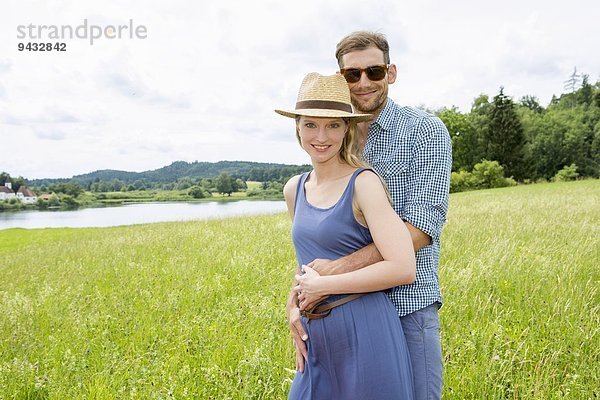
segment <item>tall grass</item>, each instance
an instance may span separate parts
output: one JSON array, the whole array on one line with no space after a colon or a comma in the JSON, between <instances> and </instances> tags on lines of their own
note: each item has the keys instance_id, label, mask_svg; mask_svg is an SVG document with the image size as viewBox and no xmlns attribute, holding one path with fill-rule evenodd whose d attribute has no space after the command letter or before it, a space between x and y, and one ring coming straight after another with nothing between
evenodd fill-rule
<instances>
[{"instance_id":1,"label":"tall grass","mask_svg":"<svg viewBox=\"0 0 600 400\"><path fill-rule=\"evenodd\" d=\"M445 352L447 398L492 398L579 399L596 398L600 393L599 288L600 268L600 182L596 181L544 184L457 194L451 196L449 221L445 229L441 275L445 304L441 311L443 344Z\"/></svg>"},{"instance_id":2,"label":"tall grass","mask_svg":"<svg viewBox=\"0 0 600 400\"><path fill-rule=\"evenodd\" d=\"M96 229L0 230L0 399L285 399L293 373L293 352L283 309L295 263L289 235L290 223L286 214L209 221L166 223L138 226ZM600 356L599 331L600 181L567 182L452 194L448 222L444 229L440 276L444 297L441 315L445 370L444 399L517 398L550 399L557 398L591 399L599 397Z\"/></svg>"}]
</instances>

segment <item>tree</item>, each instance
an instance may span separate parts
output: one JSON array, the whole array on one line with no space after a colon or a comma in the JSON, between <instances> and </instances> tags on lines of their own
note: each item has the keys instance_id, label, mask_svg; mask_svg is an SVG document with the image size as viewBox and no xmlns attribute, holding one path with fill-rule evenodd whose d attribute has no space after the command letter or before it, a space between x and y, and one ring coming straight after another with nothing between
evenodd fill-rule
<instances>
[{"instance_id":1,"label":"tree","mask_svg":"<svg viewBox=\"0 0 600 400\"><path fill-rule=\"evenodd\" d=\"M137 180L133 182L133 185L134 189L132 190L146 190L146 185L144 181L142 180Z\"/></svg>"},{"instance_id":2,"label":"tree","mask_svg":"<svg viewBox=\"0 0 600 400\"><path fill-rule=\"evenodd\" d=\"M178 180L176 186L174 187L178 190L184 190L192 187L193 186L193 182L191 178L189 177L183 177Z\"/></svg>"},{"instance_id":3,"label":"tree","mask_svg":"<svg viewBox=\"0 0 600 400\"><path fill-rule=\"evenodd\" d=\"M577 69L578 68L574 67L574 71L566 81L564 82L564 86L565 90L569 90L571 92L569 93L574 93L579 86L579 82L581 77L581 75L577 73Z\"/></svg>"},{"instance_id":4,"label":"tree","mask_svg":"<svg viewBox=\"0 0 600 400\"><path fill-rule=\"evenodd\" d=\"M216 178L216 188L218 192L222 194L227 194L229 197L233 191L232 179L231 178L227 173L223 172Z\"/></svg>"},{"instance_id":5,"label":"tree","mask_svg":"<svg viewBox=\"0 0 600 400\"><path fill-rule=\"evenodd\" d=\"M538 97L527 95L521 98L520 103L522 106L526 107L532 111L538 113L544 113L544 109L539 103Z\"/></svg>"},{"instance_id":6,"label":"tree","mask_svg":"<svg viewBox=\"0 0 600 400\"><path fill-rule=\"evenodd\" d=\"M481 139L467 115L460 113L456 107L449 109L442 109L435 114L443 121L449 132L452 142L452 156L453 160L452 171L471 170L475 164L483 158L483 152Z\"/></svg>"},{"instance_id":7,"label":"tree","mask_svg":"<svg viewBox=\"0 0 600 400\"><path fill-rule=\"evenodd\" d=\"M239 178L234 181L236 181L237 189L238 191L242 190L246 190L247 189L247 185L246 182Z\"/></svg>"},{"instance_id":8,"label":"tree","mask_svg":"<svg viewBox=\"0 0 600 400\"><path fill-rule=\"evenodd\" d=\"M5 186L6 181L7 182L11 182L11 179L10 174L9 174L5 172L1 172L0 175L0 186Z\"/></svg>"},{"instance_id":9,"label":"tree","mask_svg":"<svg viewBox=\"0 0 600 400\"><path fill-rule=\"evenodd\" d=\"M577 96L579 104L591 105L594 99L593 92L593 88L591 84L589 84L589 77L586 73L582 77L582 81L580 90L578 92L578 96Z\"/></svg>"},{"instance_id":10,"label":"tree","mask_svg":"<svg viewBox=\"0 0 600 400\"><path fill-rule=\"evenodd\" d=\"M541 161L546 156L538 152L539 139L546 133L543 120L547 117L544 110L540 113L522 104L516 108L522 125L526 143L524 151L526 160L529 160L526 179L533 181L543 177L548 180L549 176L545 176L542 172Z\"/></svg>"},{"instance_id":11,"label":"tree","mask_svg":"<svg viewBox=\"0 0 600 400\"><path fill-rule=\"evenodd\" d=\"M204 178L200 181L200 185L205 191L210 193L212 188L213 190L215 187L212 179Z\"/></svg>"},{"instance_id":12,"label":"tree","mask_svg":"<svg viewBox=\"0 0 600 400\"><path fill-rule=\"evenodd\" d=\"M60 183L48 186L49 191L57 193L62 193L70 196L74 198L78 197L83 191L83 188L79 184L74 182L68 183Z\"/></svg>"},{"instance_id":13,"label":"tree","mask_svg":"<svg viewBox=\"0 0 600 400\"><path fill-rule=\"evenodd\" d=\"M485 158L487 149L486 140L488 133L490 122L490 117L492 106L487 95L482 94L475 99L471 108L471 112L467 116L467 118L469 125L473 130L474 137L477 138L477 145L474 145L474 153L471 157L472 161L468 163L473 165ZM465 169L469 170L472 168L467 168Z\"/></svg>"},{"instance_id":14,"label":"tree","mask_svg":"<svg viewBox=\"0 0 600 400\"><path fill-rule=\"evenodd\" d=\"M253 167L250 171L248 177L249 180L255 181L259 181L261 182L266 180L265 177L265 168L259 167Z\"/></svg>"},{"instance_id":15,"label":"tree","mask_svg":"<svg viewBox=\"0 0 600 400\"><path fill-rule=\"evenodd\" d=\"M505 95L501 86L499 94L494 97L490 111L489 126L486 132L486 158L492 160L496 160L501 164L508 175L513 177L518 180L522 180L525 176L525 166L524 153L525 139L523 129L512 99Z\"/></svg>"},{"instance_id":16,"label":"tree","mask_svg":"<svg viewBox=\"0 0 600 400\"><path fill-rule=\"evenodd\" d=\"M118 179L114 178L110 183L110 185L112 189L112 191L122 191L122 189L125 185L125 183Z\"/></svg>"}]
</instances>

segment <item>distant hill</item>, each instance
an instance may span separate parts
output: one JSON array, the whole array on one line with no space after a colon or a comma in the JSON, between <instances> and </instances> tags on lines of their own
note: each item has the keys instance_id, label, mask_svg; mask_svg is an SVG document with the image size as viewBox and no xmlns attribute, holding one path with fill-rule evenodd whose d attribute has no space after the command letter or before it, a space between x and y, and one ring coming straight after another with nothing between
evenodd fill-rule
<instances>
[{"instance_id":1,"label":"distant hill","mask_svg":"<svg viewBox=\"0 0 600 400\"><path fill-rule=\"evenodd\" d=\"M177 161L168 166L154 170L142 172L131 172L115 170L101 170L68 178L52 179L36 179L27 181L29 185L38 186L45 186L58 183L75 182L85 187L96 181L110 181L117 179L127 184L133 183L137 181L144 181L150 184L175 182L182 177L203 178L213 178L224 172L233 177L245 180L260 181L282 181L296 174L311 170L311 165L294 165L240 161L198 162L191 162Z\"/></svg>"}]
</instances>

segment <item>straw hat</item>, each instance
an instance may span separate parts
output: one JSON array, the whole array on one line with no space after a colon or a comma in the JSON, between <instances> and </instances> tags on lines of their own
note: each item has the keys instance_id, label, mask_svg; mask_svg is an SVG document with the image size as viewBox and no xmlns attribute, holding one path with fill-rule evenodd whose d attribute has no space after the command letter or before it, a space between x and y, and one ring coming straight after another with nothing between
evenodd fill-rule
<instances>
[{"instance_id":1,"label":"straw hat","mask_svg":"<svg viewBox=\"0 0 600 400\"><path fill-rule=\"evenodd\" d=\"M301 84L295 108L295 110L274 110L279 114L287 117L294 118L298 116L304 116L332 118L351 118L357 122L367 120L373 116L370 114L361 114L355 113L351 101L348 85L344 77L339 74L324 76L318 73L314 72L306 75Z\"/></svg>"}]
</instances>

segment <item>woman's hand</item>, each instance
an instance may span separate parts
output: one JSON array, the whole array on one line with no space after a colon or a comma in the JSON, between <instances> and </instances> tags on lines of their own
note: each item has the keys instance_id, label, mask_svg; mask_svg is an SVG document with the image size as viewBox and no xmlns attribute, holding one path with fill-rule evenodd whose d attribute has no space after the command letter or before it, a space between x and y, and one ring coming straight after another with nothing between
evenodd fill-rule
<instances>
[{"instance_id":1,"label":"woman's hand","mask_svg":"<svg viewBox=\"0 0 600 400\"><path fill-rule=\"evenodd\" d=\"M328 294L325 290L323 283L324 279L317 271L303 264L302 268L303 274L301 275L297 274L295 277L296 285L293 290L296 292L298 298L300 310L304 310L309 309L325 298Z\"/></svg>"}]
</instances>

